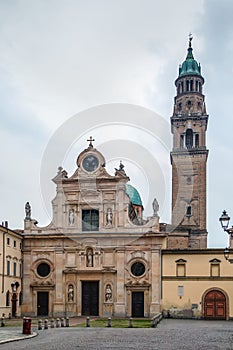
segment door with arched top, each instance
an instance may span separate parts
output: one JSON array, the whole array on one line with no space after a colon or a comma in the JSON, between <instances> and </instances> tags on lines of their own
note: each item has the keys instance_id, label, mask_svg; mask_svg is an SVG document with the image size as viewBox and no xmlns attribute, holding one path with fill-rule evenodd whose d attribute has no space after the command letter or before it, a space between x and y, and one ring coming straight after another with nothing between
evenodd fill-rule
<instances>
[{"instance_id":1,"label":"door with arched top","mask_svg":"<svg viewBox=\"0 0 233 350\"><path fill-rule=\"evenodd\" d=\"M204 317L205 319L226 320L226 298L224 294L220 291L216 290L212 290L207 293L204 299Z\"/></svg>"}]
</instances>

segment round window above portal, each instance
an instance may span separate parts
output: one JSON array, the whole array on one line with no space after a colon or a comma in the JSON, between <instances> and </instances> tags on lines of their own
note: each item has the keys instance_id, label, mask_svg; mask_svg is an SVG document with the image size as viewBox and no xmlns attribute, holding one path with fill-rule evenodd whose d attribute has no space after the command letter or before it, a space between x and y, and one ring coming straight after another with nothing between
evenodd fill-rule
<instances>
[{"instance_id":1,"label":"round window above portal","mask_svg":"<svg viewBox=\"0 0 233 350\"><path fill-rule=\"evenodd\" d=\"M131 272L134 276L138 277L142 276L145 272L145 266L142 262L136 261L138 262L133 263L131 267Z\"/></svg>"},{"instance_id":2,"label":"round window above portal","mask_svg":"<svg viewBox=\"0 0 233 350\"><path fill-rule=\"evenodd\" d=\"M41 277L47 277L50 273L51 270L49 264L48 264L44 262L42 263L40 263L37 268L37 274Z\"/></svg>"}]
</instances>

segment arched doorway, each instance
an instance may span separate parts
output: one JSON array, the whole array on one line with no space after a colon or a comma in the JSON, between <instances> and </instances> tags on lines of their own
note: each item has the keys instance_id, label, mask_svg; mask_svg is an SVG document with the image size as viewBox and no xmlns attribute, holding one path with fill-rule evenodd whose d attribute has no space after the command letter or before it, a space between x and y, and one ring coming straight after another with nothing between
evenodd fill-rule
<instances>
[{"instance_id":1,"label":"arched doorway","mask_svg":"<svg viewBox=\"0 0 233 350\"><path fill-rule=\"evenodd\" d=\"M226 297L223 292L222 292L218 290L212 290L207 292L207 293L204 297L204 319L221 320L226 320Z\"/></svg>"}]
</instances>

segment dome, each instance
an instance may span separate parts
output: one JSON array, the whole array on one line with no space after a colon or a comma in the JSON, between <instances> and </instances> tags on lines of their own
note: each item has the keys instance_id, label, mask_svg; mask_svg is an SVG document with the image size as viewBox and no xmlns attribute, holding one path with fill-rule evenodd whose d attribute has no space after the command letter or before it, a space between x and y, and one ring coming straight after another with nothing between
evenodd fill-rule
<instances>
[{"instance_id":1,"label":"dome","mask_svg":"<svg viewBox=\"0 0 233 350\"><path fill-rule=\"evenodd\" d=\"M126 193L128 196L132 204L140 206L142 206L142 203L141 198L139 192L131 185L130 184L126 184Z\"/></svg>"},{"instance_id":2,"label":"dome","mask_svg":"<svg viewBox=\"0 0 233 350\"><path fill-rule=\"evenodd\" d=\"M181 77L187 75L194 75L201 76L201 67L194 58L192 51L193 51L192 47L191 46L191 42L190 40L189 44L187 57L186 58L179 69L179 77Z\"/></svg>"}]
</instances>

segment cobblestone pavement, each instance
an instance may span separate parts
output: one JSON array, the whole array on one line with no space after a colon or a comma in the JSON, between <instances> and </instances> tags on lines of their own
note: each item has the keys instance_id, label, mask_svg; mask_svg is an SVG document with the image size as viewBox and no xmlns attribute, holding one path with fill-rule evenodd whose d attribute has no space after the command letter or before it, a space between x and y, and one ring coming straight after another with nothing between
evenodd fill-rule
<instances>
[{"instance_id":1,"label":"cobblestone pavement","mask_svg":"<svg viewBox=\"0 0 233 350\"><path fill-rule=\"evenodd\" d=\"M0 349L31 350L36 350L89 349L129 349L178 350L188 349L197 350L233 350L233 322L221 321L211 321L179 320L166 319L161 321L157 328L140 329L133 328L129 329L105 328L78 328L74 327L68 328L58 328L39 331L38 336L34 338L1 345Z\"/></svg>"},{"instance_id":2,"label":"cobblestone pavement","mask_svg":"<svg viewBox=\"0 0 233 350\"><path fill-rule=\"evenodd\" d=\"M30 335L26 335L22 334L22 326L21 328L17 327L7 327L5 328L0 328L0 344L5 343L6 341L10 342L11 341L21 340L22 339L35 337L37 334L38 333L34 332Z\"/></svg>"}]
</instances>

